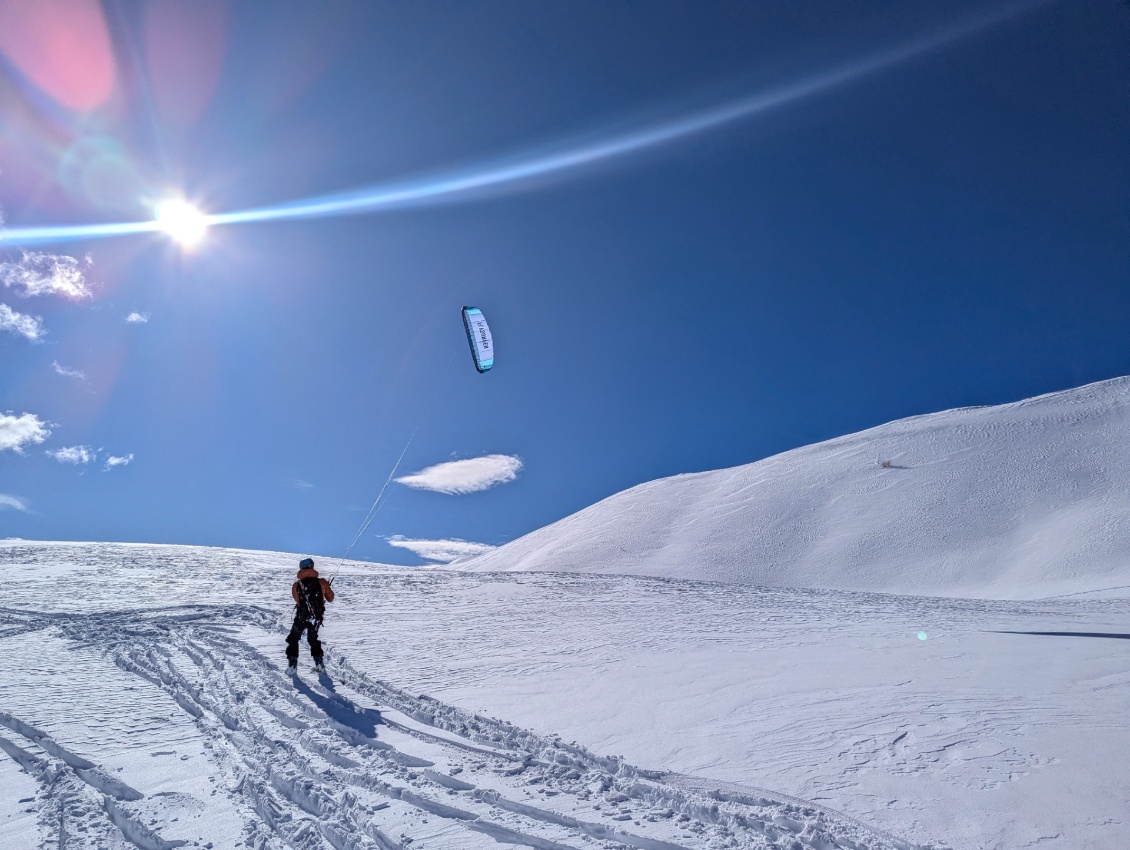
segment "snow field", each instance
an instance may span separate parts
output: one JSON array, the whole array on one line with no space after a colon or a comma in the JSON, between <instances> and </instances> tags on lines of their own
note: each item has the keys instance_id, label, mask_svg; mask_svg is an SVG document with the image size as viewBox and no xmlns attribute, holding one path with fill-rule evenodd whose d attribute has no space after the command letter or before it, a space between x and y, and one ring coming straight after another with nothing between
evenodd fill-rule
<instances>
[{"instance_id":1,"label":"snow field","mask_svg":"<svg viewBox=\"0 0 1130 850\"><path fill-rule=\"evenodd\" d=\"M122 689L145 692L145 702L166 712L175 706L181 715L120 718L117 726L142 747L149 745L154 719L182 727L178 747L200 743L207 752L209 793L141 791L40 728L12 714L0 713L0 724L10 732L0 747L39 782L38 839L49 846L162 849L189 845L315 848L493 847L499 843L549 850L590 846L672 850L694 847L870 849L905 846L818 808L758 798L724 798L670 785L617 759L599 758L580 748L387 686L359 672L338 656L330 658L336 679L290 677L252 645L280 639L279 614L248 605L212 609L175 608L165 613L109 613L53 618L53 626L83 651L88 640L107 645L107 659L138 682ZM71 739L112 742L121 732L94 724L76 730L61 719L82 706L80 701L27 707L29 716L54 716ZM52 628L44 618L7 612L3 623L14 628ZM126 769L122 773L149 790L163 784L144 771ZM224 818L201 818L219 795ZM198 777L165 777L164 784L193 784Z\"/></svg>"},{"instance_id":2,"label":"snow field","mask_svg":"<svg viewBox=\"0 0 1130 850\"><path fill-rule=\"evenodd\" d=\"M362 604L361 620L384 624L378 640L360 630L335 631L335 645L368 670L451 702L583 742L593 752L622 754L629 762L723 783L765 788L832 808L918 843L967 848L1109 848L1130 845L1124 800L1130 799L1130 738L1121 721L1130 698L1130 640L1087 635L1130 635L1130 604L1125 600L990 601L760 588L640 577L522 573L464 576L428 573L386 582Z\"/></svg>"},{"instance_id":3,"label":"snow field","mask_svg":"<svg viewBox=\"0 0 1130 850\"><path fill-rule=\"evenodd\" d=\"M0 615L0 696L3 785L6 847L107 847L166 846L215 847L563 847L808 848L820 847L1099 848L1130 846L1124 803L1130 796L1130 739L1124 721L1130 686L1130 603L1082 598L1014 602L763 588L624 576L422 571L346 563L338 575L323 638L330 652L332 679L282 672L294 555L185 547L9 543L0 552L26 592Z\"/></svg>"}]
</instances>

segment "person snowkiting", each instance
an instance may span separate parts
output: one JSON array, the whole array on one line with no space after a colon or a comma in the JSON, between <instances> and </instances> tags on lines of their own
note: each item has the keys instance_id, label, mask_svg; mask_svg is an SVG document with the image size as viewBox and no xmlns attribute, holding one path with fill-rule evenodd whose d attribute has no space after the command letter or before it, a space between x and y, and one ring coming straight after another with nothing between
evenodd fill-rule
<instances>
[{"instance_id":1,"label":"person snowkiting","mask_svg":"<svg viewBox=\"0 0 1130 850\"><path fill-rule=\"evenodd\" d=\"M323 651L318 635L325 614L325 603L334 601L334 594L331 583L319 577L312 558L307 557L300 561L296 581L292 584L291 592L296 604L295 617L292 627L286 639L286 652L289 672L295 672L297 668L300 638L305 631L315 671L324 672Z\"/></svg>"}]
</instances>

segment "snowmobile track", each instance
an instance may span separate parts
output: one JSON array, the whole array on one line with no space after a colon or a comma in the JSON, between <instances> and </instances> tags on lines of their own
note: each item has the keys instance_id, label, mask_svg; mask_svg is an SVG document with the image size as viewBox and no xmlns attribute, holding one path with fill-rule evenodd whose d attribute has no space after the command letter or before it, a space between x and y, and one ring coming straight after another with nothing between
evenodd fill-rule
<instances>
[{"instance_id":1,"label":"snowmobile track","mask_svg":"<svg viewBox=\"0 0 1130 850\"><path fill-rule=\"evenodd\" d=\"M424 695L413 695L366 675L332 652L327 659L332 676L290 675L245 639L248 628L278 635L283 626L276 613L254 606L223 606L48 618L0 611L0 629L53 628L72 641L100 648L116 666L162 690L203 734L223 786L244 820L244 844L257 850L434 850L476 850L501 845L545 849L722 850L911 850L915 846L804 801L774 799L766 792L736 793L633 767L617 758L597 757L581 747L460 709ZM167 841L144 825L132 807L143 795L81 754L68 751L27 721L0 711L0 724L13 740L0 735L0 748L40 783L42 847L166 850L186 842Z\"/></svg>"}]
</instances>

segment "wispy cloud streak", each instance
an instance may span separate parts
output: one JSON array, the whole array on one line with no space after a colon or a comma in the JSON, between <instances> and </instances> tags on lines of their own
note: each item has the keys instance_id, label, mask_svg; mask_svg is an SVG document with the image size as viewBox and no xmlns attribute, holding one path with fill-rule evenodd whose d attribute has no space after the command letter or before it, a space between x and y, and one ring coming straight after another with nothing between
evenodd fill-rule
<instances>
[{"instance_id":1,"label":"wispy cloud streak","mask_svg":"<svg viewBox=\"0 0 1130 850\"><path fill-rule=\"evenodd\" d=\"M55 295L74 300L91 297L92 293L86 281L82 263L74 257L49 253L23 251L18 261L0 262L0 283L24 297ZM4 241L2 232L0 232L0 245ZM89 256L84 264L90 266Z\"/></svg>"},{"instance_id":2,"label":"wispy cloud streak","mask_svg":"<svg viewBox=\"0 0 1130 850\"><path fill-rule=\"evenodd\" d=\"M10 509L25 512L29 512L27 504L20 498L13 496L4 494L0 494L0 510Z\"/></svg>"},{"instance_id":3,"label":"wispy cloud streak","mask_svg":"<svg viewBox=\"0 0 1130 850\"><path fill-rule=\"evenodd\" d=\"M455 539L430 540L410 539L397 534L385 539L392 546L409 550L425 560L448 563L464 558L477 556L497 548L491 545Z\"/></svg>"},{"instance_id":4,"label":"wispy cloud streak","mask_svg":"<svg viewBox=\"0 0 1130 850\"><path fill-rule=\"evenodd\" d=\"M134 458L134 454L132 453L125 456L109 456L106 460L103 468L105 472L118 467L128 465Z\"/></svg>"},{"instance_id":5,"label":"wispy cloud streak","mask_svg":"<svg viewBox=\"0 0 1130 850\"><path fill-rule=\"evenodd\" d=\"M85 374L82 370L68 368L60 364L56 361L53 361L52 366L57 375L81 380L85 380Z\"/></svg>"},{"instance_id":6,"label":"wispy cloud streak","mask_svg":"<svg viewBox=\"0 0 1130 850\"><path fill-rule=\"evenodd\" d=\"M86 446L75 446L61 448L57 450L49 450L46 453L61 463L68 463L76 465L85 465L95 461L97 457L96 451Z\"/></svg>"},{"instance_id":7,"label":"wispy cloud streak","mask_svg":"<svg viewBox=\"0 0 1130 850\"><path fill-rule=\"evenodd\" d=\"M17 312L5 304L0 303L0 331L9 331L32 341L39 341L46 333L43 323L39 318Z\"/></svg>"},{"instance_id":8,"label":"wispy cloud streak","mask_svg":"<svg viewBox=\"0 0 1130 850\"><path fill-rule=\"evenodd\" d=\"M399 483L413 488L454 495L462 495L482 491L500 484L512 482L523 467L521 459L515 456L499 455L495 454L480 457L441 463L395 479Z\"/></svg>"},{"instance_id":9,"label":"wispy cloud streak","mask_svg":"<svg viewBox=\"0 0 1130 850\"><path fill-rule=\"evenodd\" d=\"M664 122L621 133L563 143L535 154L523 153L489 163L480 163L458 170L417 177L265 207L206 216L208 225L245 223L359 214L470 200L538 180L574 172L591 165L663 145L739 121L759 117L787 105L840 88L956 42L1043 5L1050 0L1024 0L866 57L757 93ZM8 229L0 232L0 244L23 245L154 232L160 229L155 221L112 224Z\"/></svg>"}]
</instances>

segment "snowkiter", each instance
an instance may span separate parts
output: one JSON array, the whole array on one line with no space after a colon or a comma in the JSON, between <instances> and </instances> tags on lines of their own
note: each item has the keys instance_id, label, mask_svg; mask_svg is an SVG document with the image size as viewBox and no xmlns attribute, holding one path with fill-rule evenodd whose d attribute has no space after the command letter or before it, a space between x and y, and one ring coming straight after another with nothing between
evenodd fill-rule
<instances>
[{"instance_id":1,"label":"snowkiter","mask_svg":"<svg viewBox=\"0 0 1130 850\"><path fill-rule=\"evenodd\" d=\"M301 635L306 632L311 655L314 662L314 669L320 672L324 670L322 645L318 638L318 631L322 624L325 611L325 603L333 601L334 595L330 582L322 579L314 568L314 560L307 557L300 561L296 580L292 586L291 592L296 604L295 619L286 640L286 651L289 671L294 672L297 668Z\"/></svg>"}]
</instances>

